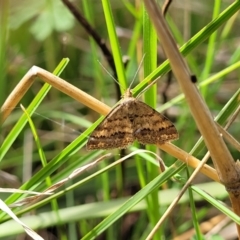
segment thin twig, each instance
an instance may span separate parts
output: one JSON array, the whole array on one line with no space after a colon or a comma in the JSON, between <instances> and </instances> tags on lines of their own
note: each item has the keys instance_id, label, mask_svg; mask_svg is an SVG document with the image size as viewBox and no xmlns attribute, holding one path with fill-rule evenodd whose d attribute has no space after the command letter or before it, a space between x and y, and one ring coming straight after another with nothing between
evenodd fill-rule
<instances>
[{"instance_id":1,"label":"thin twig","mask_svg":"<svg viewBox=\"0 0 240 240\"><path fill-rule=\"evenodd\" d=\"M199 165L198 166L194 171L193 173L184 186L181 190L177 197L172 202L168 208L164 213L161 218L152 230L146 239L147 240L151 240L156 232L160 227L163 222L166 218L173 210L176 205L183 195L191 183L192 181L196 176L200 170L207 161L210 155L210 154L208 151L206 154Z\"/></svg>"},{"instance_id":2,"label":"thin twig","mask_svg":"<svg viewBox=\"0 0 240 240\"><path fill-rule=\"evenodd\" d=\"M165 17L172 2L172 0L166 0L163 5L162 10L163 16Z\"/></svg>"},{"instance_id":3,"label":"thin twig","mask_svg":"<svg viewBox=\"0 0 240 240\"><path fill-rule=\"evenodd\" d=\"M69 10L80 24L81 24L88 33L95 41L97 45L98 45L107 61L113 72L113 75L116 80L117 78L117 74L114 62L113 56L111 52L108 48L104 40L91 25L71 2L67 0L62 0L62 1ZM118 96L118 100L119 99L121 95L119 88L117 84L116 87Z\"/></svg>"}]
</instances>

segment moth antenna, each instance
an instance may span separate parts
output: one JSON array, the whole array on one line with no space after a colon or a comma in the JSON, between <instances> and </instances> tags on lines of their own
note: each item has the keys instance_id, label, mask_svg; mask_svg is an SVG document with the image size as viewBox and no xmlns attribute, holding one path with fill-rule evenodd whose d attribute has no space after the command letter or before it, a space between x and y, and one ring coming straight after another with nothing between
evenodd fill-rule
<instances>
[{"instance_id":1,"label":"moth antenna","mask_svg":"<svg viewBox=\"0 0 240 240\"><path fill-rule=\"evenodd\" d=\"M144 89L136 96L136 99L140 97L143 93L147 91L151 86L157 82L157 80L161 78L161 76L158 77L152 82Z\"/></svg>"},{"instance_id":2,"label":"moth antenna","mask_svg":"<svg viewBox=\"0 0 240 240\"><path fill-rule=\"evenodd\" d=\"M111 78L119 85L119 87L123 89L123 88L120 84L112 75L102 64L99 60L97 60L100 65Z\"/></svg>"},{"instance_id":3,"label":"moth antenna","mask_svg":"<svg viewBox=\"0 0 240 240\"><path fill-rule=\"evenodd\" d=\"M144 54L141 60L137 70L134 76L132 81L131 82L129 86L129 89L131 89L131 87L136 78L136 77L139 72L141 67L142 67L143 61L145 57L146 54Z\"/></svg>"}]
</instances>

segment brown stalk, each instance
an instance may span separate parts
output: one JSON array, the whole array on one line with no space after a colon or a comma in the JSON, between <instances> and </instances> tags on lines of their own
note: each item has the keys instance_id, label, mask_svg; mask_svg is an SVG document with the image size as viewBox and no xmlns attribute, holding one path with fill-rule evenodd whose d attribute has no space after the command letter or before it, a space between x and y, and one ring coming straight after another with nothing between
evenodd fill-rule
<instances>
[{"instance_id":1,"label":"brown stalk","mask_svg":"<svg viewBox=\"0 0 240 240\"><path fill-rule=\"evenodd\" d=\"M1 123L3 123L6 119L13 109L19 102L24 95L31 86L36 78L38 77L44 81L57 89L62 92L66 94L85 105L93 109L97 108L99 113L105 115L109 112L110 108L108 106L92 97L66 81L39 67L33 66L25 75L11 93L1 108Z\"/></svg>"},{"instance_id":2,"label":"brown stalk","mask_svg":"<svg viewBox=\"0 0 240 240\"><path fill-rule=\"evenodd\" d=\"M225 186L229 194L234 212L240 216L240 174L238 165L235 163L222 138L207 106L201 96L195 84L191 80L191 76L185 63L182 57L163 17L162 14L154 0L144 0L145 6L150 17L155 27L159 39L164 49L166 55L169 59L173 72L180 85L190 109L193 117L202 135L206 145L209 151L220 180ZM237 225L239 236L240 234L240 226Z\"/></svg>"}]
</instances>

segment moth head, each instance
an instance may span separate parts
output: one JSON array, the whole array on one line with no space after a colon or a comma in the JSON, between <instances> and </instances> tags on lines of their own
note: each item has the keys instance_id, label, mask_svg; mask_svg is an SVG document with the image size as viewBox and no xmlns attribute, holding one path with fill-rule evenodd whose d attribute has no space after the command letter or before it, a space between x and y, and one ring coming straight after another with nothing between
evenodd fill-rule
<instances>
[{"instance_id":1,"label":"moth head","mask_svg":"<svg viewBox=\"0 0 240 240\"><path fill-rule=\"evenodd\" d=\"M133 97L132 92L130 88L128 88L125 92L123 96L121 97L124 98L128 98Z\"/></svg>"}]
</instances>

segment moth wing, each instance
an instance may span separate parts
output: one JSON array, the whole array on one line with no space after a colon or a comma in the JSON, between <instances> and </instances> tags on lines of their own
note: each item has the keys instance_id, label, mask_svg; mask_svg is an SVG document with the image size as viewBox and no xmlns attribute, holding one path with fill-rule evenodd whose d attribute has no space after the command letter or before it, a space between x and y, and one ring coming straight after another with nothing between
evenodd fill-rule
<instances>
[{"instance_id":1,"label":"moth wing","mask_svg":"<svg viewBox=\"0 0 240 240\"><path fill-rule=\"evenodd\" d=\"M169 141L178 139L178 132L173 123L164 116L146 104L140 101L136 100L129 104L129 115L133 115L133 135L136 140L143 144L162 144ZM128 117L131 119L131 116Z\"/></svg>"},{"instance_id":2,"label":"moth wing","mask_svg":"<svg viewBox=\"0 0 240 240\"><path fill-rule=\"evenodd\" d=\"M132 128L132 124L128 118L127 105L124 103L122 103L113 108L110 112L104 119L96 128L92 133L87 143L87 150L100 149L125 148L134 141Z\"/></svg>"}]
</instances>

